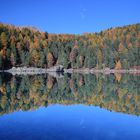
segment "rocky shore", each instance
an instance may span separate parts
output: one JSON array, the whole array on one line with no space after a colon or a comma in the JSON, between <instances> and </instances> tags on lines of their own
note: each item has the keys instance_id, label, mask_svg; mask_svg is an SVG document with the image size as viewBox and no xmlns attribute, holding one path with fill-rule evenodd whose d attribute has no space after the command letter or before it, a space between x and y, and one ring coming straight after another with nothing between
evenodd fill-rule
<instances>
[{"instance_id":1,"label":"rocky shore","mask_svg":"<svg viewBox=\"0 0 140 140\"><path fill-rule=\"evenodd\" d=\"M5 72L12 73L13 75L17 75L15 74L20 75L25 75L30 74L28 75L41 74L48 73L59 72L63 72L64 71L63 66L59 65L61 66L55 66L48 69L43 68L29 67L14 67L8 70L4 70L0 72Z\"/></svg>"},{"instance_id":2,"label":"rocky shore","mask_svg":"<svg viewBox=\"0 0 140 140\"><path fill-rule=\"evenodd\" d=\"M130 70L122 69L108 69L110 68L104 69L90 69L87 68L83 69L64 69L64 72L67 73L74 73L72 72L77 73L85 73L89 74L90 73L101 73L105 74L116 73L139 73L140 75L140 70L134 69L128 69Z\"/></svg>"},{"instance_id":3,"label":"rocky shore","mask_svg":"<svg viewBox=\"0 0 140 140\"><path fill-rule=\"evenodd\" d=\"M50 74L55 73L82 73L86 74L93 73L101 73L105 74L116 73L125 73L140 74L140 70L136 69L128 69L130 70L122 69L111 69L107 68L103 69L97 69L93 68L91 69L87 68L75 69L63 69L65 68L61 65L57 65L59 66L55 66L48 69L43 68L27 67L14 67L8 70L6 70L0 71L1 72L5 72L12 73L14 75L28 75L26 74L31 75L37 74L52 73Z\"/></svg>"}]
</instances>

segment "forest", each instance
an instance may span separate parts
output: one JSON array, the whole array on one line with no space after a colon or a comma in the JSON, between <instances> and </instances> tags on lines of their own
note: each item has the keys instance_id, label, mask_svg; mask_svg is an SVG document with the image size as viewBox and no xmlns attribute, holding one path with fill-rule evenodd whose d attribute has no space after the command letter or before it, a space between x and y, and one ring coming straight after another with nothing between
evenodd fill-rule
<instances>
[{"instance_id":1,"label":"forest","mask_svg":"<svg viewBox=\"0 0 140 140\"><path fill-rule=\"evenodd\" d=\"M21 67L23 66L30 67L49 68L56 65L63 65L65 69L91 68L102 69L106 68L115 69L124 69L139 68L140 64L140 24L136 24L120 27L112 28L102 31L98 33L84 33L79 35L71 34L54 34L46 32L42 32L37 29L33 27L17 27L13 25L9 25L0 23L0 70L9 69L13 67Z\"/></svg>"},{"instance_id":2,"label":"forest","mask_svg":"<svg viewBox=\"0 0 140 140\"><path fill-rule=\"evenodd\" d=\"M36 109L42 106L48 107L48 105L55 104L71 105L72 104L80 104L96 106L112 111L125 113L126 114L131 114L139 116L140 114L140 76L131 75L125 74L98 75L90 74L85 75L81 74L66 74L61 78L55 78L49 75L21 76L13 76L10 74L4 74L4 73L0 75L0 115L7 114L12 112L21 110L26 111Z\"/></svg>"}]
</instances>

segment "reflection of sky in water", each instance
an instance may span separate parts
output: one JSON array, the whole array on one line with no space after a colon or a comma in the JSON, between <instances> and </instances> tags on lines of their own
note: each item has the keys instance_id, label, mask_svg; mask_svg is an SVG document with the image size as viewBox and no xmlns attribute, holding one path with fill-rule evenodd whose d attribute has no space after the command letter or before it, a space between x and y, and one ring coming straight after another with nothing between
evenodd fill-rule
<instances>
[{"instance_id":1,"label":"reflection of sky in water","mask_svg":"<svg viewBox=\"0 0 140 140\"><path fill-rule=\"evenodd\" d=\"M37 139L42 140L40 139L53 140L65 140L63 139L72 140L96 140L101 139L106 140L111 139L116 140L120 139L124 140L125 139L129 140L133 139L135 140L139 139L140 135L140 117L118 113L110 112L103 109L100 109L97 107L78 105L65 106L61 105L52 105L46 108L41 108L35 111L31 111L23 112L22 111L13 113L6 115L0 116L0 140L7 140L24 139L29 140L27 139L32 139L36 140Z\"/></svg>"}]
</instances>

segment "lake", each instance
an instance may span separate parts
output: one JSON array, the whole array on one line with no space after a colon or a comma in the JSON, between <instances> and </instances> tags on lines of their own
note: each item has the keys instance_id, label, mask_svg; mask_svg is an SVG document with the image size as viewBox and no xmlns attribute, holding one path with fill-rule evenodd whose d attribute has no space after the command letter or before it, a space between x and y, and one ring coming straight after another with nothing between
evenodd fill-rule
<instances>
[{"instance_id":1,"label":"lake","mask_svg":"<svg viewBox=\"0 0 140 140\"><path fill-rule=\"evenodd\" d=\"M17 75L13 76L7 73L0 74L0 140L70 140L133 140L139 140L140 136L140 76L132 74L112 74L108 75L98 74L60 74L56 77L47 74L30 76L24 75Z\"/></svg>"}]
</instances>

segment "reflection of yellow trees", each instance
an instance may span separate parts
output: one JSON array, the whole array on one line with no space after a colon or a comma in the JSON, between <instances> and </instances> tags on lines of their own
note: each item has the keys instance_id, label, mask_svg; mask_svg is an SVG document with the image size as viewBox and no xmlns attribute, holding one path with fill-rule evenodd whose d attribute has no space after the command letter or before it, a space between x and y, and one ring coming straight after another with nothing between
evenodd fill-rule
<instances>
[{"instance_id":1,"label":"reflection of yellow trees","mask_svg":"<svg viewBox=\"0 0 140 140\"><path fill-rule=\"evenodd\" d=\"M0 105L2 109L4 109L6 105L7 101L7 96L3 96L0 101Z\"/></svg>"},{"instance_id":2,"label":"reflection of yellow trees","mask_svg":"<svg viewBox=\"0 0 140 140\"><path fill-rule=\"evenodd\" d=\"M100 93L102 89L102 83L103 85L102 80L98 80L100 81L97 81L97 92Z\"/></svg>"},{"instance_id":3,"label":"reflection of yellow trees","mask_svg":"<svg viewBox=\"0 0 140 140\"><path fill-rule=\"evenodd\" d=\"M119 87L118 92L118 97L121 99L126 95L128 91L126 90L128 89L120 89Z\"/></svg>"},{"instance_id":4,"label":"reflection of yellow trees","mask_svg":"<svg viewBox=\"0 0 140 140\"><path fill-rule=\"evenodd\" d=\"M6 89L4 85L1 87L0 88L0 93L5 94L6 94Z\"/></svg>"},{"instance_id":5,"label":"reflection of yellow trees","mask_svg":"<svg viewBox=\"0 0 140 140\"><path fill-rule=\"evenodd\" d=\"M20 110L20 109L24 110L28 110L37 108L40 106L45 106L48 104L54 104L56 103L68 105L69 104L84 104L98 106L105 108L112 111L122 112L130 114L140 115L140 100L139 89L135 90L137 83L138 78L132 77L131 78L127 76L125 79L123 75L119 83L115 78L115 76L104 77L100 76L96 77L95 75L74 75L69 78L66 75L64 78L56 80L54 77L50 76L44 77L46 76L29 76L31 77L24 76L21 78L13 77L6 85L4 81L0 86L0 89L2 94L0 94L0 114L2 114ZM111 79L116 80L112 83Z\"/></svg>"},{"instance_id":6,"label":"reflection of yellow trees","mask_svg":"<svg viewBox=\"0 0 140 140\"><path fill-rule=\"evenodd\" d=\"M40 82L38 79L34 79L31 85L31 89L33 92L37 92L38 88L39 88L41 83Z\"/></svg>"},{"instance_id":7,"label":"reflection of yellow trees","mask_svg":"<svg viewBox=\"0 0 140 140\"><path fill-rule=\"evenodd\" d=\"M136 95L134 99L136 101L134 102L139 102L140 100L140 96Z\"/></svg>"},{"instance_id":8,"label":"reflection of yellow trees","mask_svg":"<svg viewBox=\"0 0 140 140\"><path fill-rule=\"evenodd\" d=\"M79 81L79 86L85 85L84 84L84 77L82 76L80 76Z\"/></svg>"},{"instance_id":9,"label":"reflection of yellow trees","mask_svg":"<svg viewBox=\"0 0 140 140\"><path fill-rule=\"evenodd\" d=\"M73 89L74 84L72 79L70 79L69 82L70 88Z\"/></svg>"},{"instance_id":10,"label":"reflection of yellow trees","mask_svg":"<svg viewBox=\"0 0 140 140\"><path fill-rule=\"evenodd\" d=\"M94 92L92 97L88 99L87 104L91 105L95 102L93 101L96 101L96 97L97 97L95 93Z\"/></svg>"},{"instance_id":11,"label":"reflection of yellow trees","mask_svg":"<svg viewBox=\"0 0 140 140\"><path fill-rule=\"evenodd\" d=\"M120 82L121 78L121 74L120 73L116 73L114 74L115 76L116 81Z\"/></svg>"},{"instance_id":12,"label":"reflection of yellow trees","mask_svg":"<svg viewBox=\"0 0 140 140\"><path fill-rule=\"evenodd\" d=\"M50 89L52 89L54 82L54 78L52 76L48 76L47 88Z\"/></svg>"}]
</instances>

